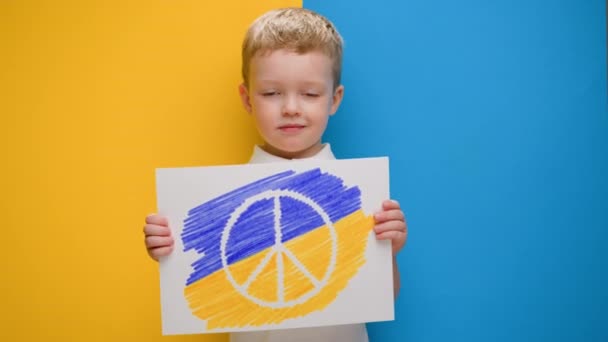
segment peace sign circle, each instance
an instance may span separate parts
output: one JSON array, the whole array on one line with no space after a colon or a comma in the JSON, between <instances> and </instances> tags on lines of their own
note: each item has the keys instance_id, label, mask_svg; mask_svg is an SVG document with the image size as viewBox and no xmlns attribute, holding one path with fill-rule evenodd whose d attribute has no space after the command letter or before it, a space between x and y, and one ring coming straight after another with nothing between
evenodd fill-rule
<instances>
[{"instance_id":1,"label":"peace sign circle","mask_svg":"<svg viewBox=\"0 0 608 342\"><path fill-rule=\"evenodd\" d=\"M334 226L329 216L317 202L297 192L289 190L269 190L248 198L238 207L232 213L228 220L222 233L220 244L220 255L223 268L230 283L242 296L259 305L274 308L290 307L305 302L320 292L326 284L335 267L337 254L337 234ZM331 252L329 261L324 273L320 279L313 274L283 242L283 228L281 224L282 209L280 199L285 197L298 201L310 207L324 222L324 229L328 230L331 242ZM227 248L230 235L237 221L245 211L258 202L265 200L273 200L273 221L274 243L260 263L251 272L245 281L241 283L237 282L230 270L228 263ZM270 262L275 257L278 277L277 282L277 301L270 301L261 299L249 293L249 287L262 271ZM289 283L292 279L285 279L283 257L289 259L297 268L314 285L311 290L291 300L285 300L284 286Z\"/></svg>"}]
</instances>

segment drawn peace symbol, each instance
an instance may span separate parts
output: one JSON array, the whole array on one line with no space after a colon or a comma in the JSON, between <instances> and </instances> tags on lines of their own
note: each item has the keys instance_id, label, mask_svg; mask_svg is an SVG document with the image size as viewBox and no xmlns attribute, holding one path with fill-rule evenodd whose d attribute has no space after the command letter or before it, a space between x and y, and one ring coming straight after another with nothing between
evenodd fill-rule
<instances>
[{"instance_id":1,"label":"drawn peace symbol","mask_svg":"<svg viewBox=\"0 0 608 342\"><path fill-rule=\"evenodd\" d=\"M243 203L233 211L222 233L220 244L220 255L223 268L230 283L242 296L259 305L274 308L290 307L305 302L320 292L327 283L335 267L337 254L337 234L329 216L317 202L297 192L286 190L269 190L247 198ZM322 278L318 280L297 257L286 247L282 241L281 212L280 197L290 197L311 207L322 219L329 232L331 243L331 254L329 263ZM274 243L270 250L263 259L249 275L243 283L239 284L234 278L228 265L226 249L231 232L240 216L257 201L273 199L274 233ZM272 301L263 300L250 294L248 290L252 282L257 278L273 257L276 257L277 272L278 276L277 283L277 301ZM283 255L291 261L305 277L309 279L315 288L294 299L286 301L284 292L285 286L290 280L285 278L283 260Z\"/></svg>"}]
</instances>

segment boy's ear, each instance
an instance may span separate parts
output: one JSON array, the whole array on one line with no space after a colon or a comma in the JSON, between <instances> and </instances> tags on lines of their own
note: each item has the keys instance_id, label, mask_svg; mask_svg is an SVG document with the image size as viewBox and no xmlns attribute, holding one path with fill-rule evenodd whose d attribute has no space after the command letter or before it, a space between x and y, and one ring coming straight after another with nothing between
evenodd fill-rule
<instances>
[{"instance_id":1,"label":"boy's ear","mask_svg":"<svg viewBox=\"0 0 608 342\"><path fill-rule=\"evenodd\" d=\"M248 113L252 113L252 108L249 93L247 88L244 83L243 83L239 85L239 94L241 98L243 106Z\"/></svg>"},{"instance_id":2,"label":"boy's ear","mask_svg":"<svg viewBox=\"0 0 608 342\"><path fill-rule=\"evenodd\" d=\"M344 94L344 87L343 85L339 85L335 90L332 98L332 102L330 111L330 115L331 115L335 114L339 107L343 98Z\"/></svg>"}]
</instances>

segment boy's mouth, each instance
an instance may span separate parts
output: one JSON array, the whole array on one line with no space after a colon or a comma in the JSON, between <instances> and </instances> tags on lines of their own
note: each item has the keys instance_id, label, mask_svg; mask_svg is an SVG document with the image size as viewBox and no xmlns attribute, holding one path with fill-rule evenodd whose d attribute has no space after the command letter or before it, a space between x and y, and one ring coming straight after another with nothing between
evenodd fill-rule
<instances>
[{"instance_id":1,"label":"boy's mouth","mask_svg":"<svg viewBox=\"0 0 608 342\"><path fill-rule=\"evenodd\" d=\"M285 124L287 125L283 125L279 126L279 130L286 133L290 133L297 132L299 131L305 127L305 125L295 124Z\"/></svg>"}]
</instances>

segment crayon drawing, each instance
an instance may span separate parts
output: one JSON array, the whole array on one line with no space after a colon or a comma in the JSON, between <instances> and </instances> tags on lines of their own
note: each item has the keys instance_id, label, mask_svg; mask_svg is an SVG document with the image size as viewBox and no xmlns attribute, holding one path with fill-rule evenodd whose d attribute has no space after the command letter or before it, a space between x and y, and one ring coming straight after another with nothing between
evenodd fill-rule
<instances>
[{"instance_id":1,"label":"crayon drawing","mask_svg":"<svg viewBox=\"0 0 608 342\"><path fill-rule=\"evenodd\" d=\"M195 249L202 256L192 264L193 271L187 281L184 293L194 315L206 320L209 328L240 327L276 323L322 309L332 302L365 261L364 257L368 236L373 226L373 218L361 212L360 190L356 187L345 187L341 178L321 172L319 168L300 173L290 171L282 172L244 186L190 210L181 235L185 250Z\"/></svg>"}]
</instances>

